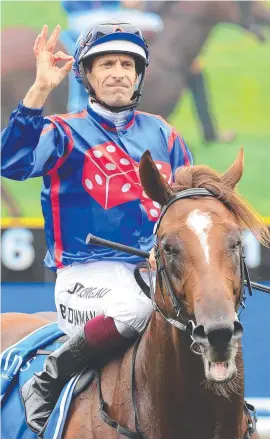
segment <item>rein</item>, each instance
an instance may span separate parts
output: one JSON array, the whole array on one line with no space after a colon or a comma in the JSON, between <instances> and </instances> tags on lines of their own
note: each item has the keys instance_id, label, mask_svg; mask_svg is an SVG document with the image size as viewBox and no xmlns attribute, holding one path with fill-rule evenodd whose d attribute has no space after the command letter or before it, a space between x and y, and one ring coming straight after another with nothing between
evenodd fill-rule
<instances>
[{"instance_id":1,"label":"rein","mask_svg":"<svg viewBox=\"0 0 270 439\"><path fill-rule=\"evenodd\" d=\"M194 348L195 342L192 337L193 328L195 327L195 322L190 319L187 322L179 321L179 317L184 313L183 307L176 296L167 273L165 266L161 259L160 249L158 245L155 245L155 256L157 267L157 271L162 293L163 295L163 285L170 298L176 318L166 316L155 301L155 288L154 288L150 265L148 261L149 253L121 244L113 242L88 234L86 241L87 244L94 244L108 247L146 258L146 265L148 270L149 287L142 278L139 271L145 263L145 262L138 264L135 270L134 275L136 280L143 291L151 300L155 311L159 312L164 319L170 324L190 336L193 341L191 345L191 350L196 354L198 354ZM103 398L101 388L101 376L100 371L96 371L96 375L100 402L100 411L102 419L109 425L114 428L122 435L131 439L147 439L143 434L140 426L136 401L136 390L135 371L136 357L138 349L142 336L140 336L134 345L132 357L132 403L135 415L135 424L136 432L130 431L109 417L106 412L106 403ZM237 305L237 310L241 307L239 317L243 308L244 310L246 297L245 292L245 285L248 289L249 295L252 296L252 286L270 294L270 288L251 282L243 249L241 245L240 264L241 288L240 298ZM199 188L185 190L173 196L167 204L162 208L160 216L154 228L154 234L156 235L162 219L170 206L175 202L184 198L208 196L218 198L207 189ZM244 439L248 439L254 431L254 425L249 425L248 431ZM245 413L250 408L245 405Z\"/></svg>"}]
</instances>

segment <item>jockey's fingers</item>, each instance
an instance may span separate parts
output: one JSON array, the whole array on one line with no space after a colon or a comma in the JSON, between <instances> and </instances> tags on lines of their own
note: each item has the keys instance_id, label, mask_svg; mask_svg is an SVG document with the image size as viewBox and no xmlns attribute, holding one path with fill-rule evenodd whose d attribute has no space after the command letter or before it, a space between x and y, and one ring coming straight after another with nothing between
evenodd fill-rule
<instances>
[{"instance_id":1,"label":"jockey's fingers","mask_svg":"<svg viewBox=\"0 0 270 439\"><path fill-rule=\"evenodd\" d=\"M40 39L39 43L41 48L44 48L46 45L47 36L48 32L48 26L45 24L42 29L40 33Z\"/></svg>"},{"instance_id":2,"label":"jockey's fingers","mask_svg":"<svg viewBox=\"0 0 270 439\"><path fill-rule=\"evenodd\" d=\"M62 51L59 51L53 55L54 61L57 62L61 60L73 60L73 57L69 55L68 55Z\"/></svg>"},{"instance_id":3,"label":"jockey's fingers","mask_svg":"<svg viewBox=\"0 0 270 439\"><path fill-rule=\"evenodd\" d=\"M72 59L65 64L62 68L60 68L61 73L63 78L71 71L74 61L73 56Z\"/></svg>"},{"instance_id":4,"label":"jockey's fingers","mask_svg":"<svg viewBox=\"0 0 270 439\"><path fill-rule=\"evenodd\" d=\"M55 48L59 35L61 31L61 26L59 25L57 25L51 35L47 42L47 50L50 50L48 51L53 52Z\"/></svg>"},{"instance_id":5,"label":"jockey's fingers","mask_svg":"<svg viewBox=\"0 0 270 439\"><path fill-rule=\"evenodd\" d=\"M155 271L157 270L156 261L154 248L152 248L150 252L149 259L149 263L151 267L152 270Z\"/></svg>"},{"instance_id":6,"label":"jockey's fingers","mask_svg":"<svg viewBox=\"0 0 270 439\"><path fill-rule=\"evenodd\" d=\"M35 56L38 56L46 47L46 42L48 30L48 26L46 25L44 25L40 33L37 37L35 41L33 49Z\"/></svg>"},{"instance_id":7,"label":"jockey's fingers","mask_svg":"<svg viewBox=\"0 0 270 439\"><path fill-rule=\"evenodd\" d=\"M40 44L41 36L39 33L36 39L34 44L33 51L36 57L39 54L40 50Z\"/></svg>"},{"instance_id":8,"label":"jockey's fingers","mask_svg":"<svg viewBox=\"0 0 270 439\"><path fill-rule=\"evenodd\" d=\"M150 267L152 271L157 271L156 260L151 258L151 256L148 260ZM143 272L147 272L148 270L148 268L141 268L140 271Z\"/></svg>"},{"instance_id":9,"label":"jockey's fingers","mask_svg":"<svg viewBox=\"0 0 270 439\"><path fill-rule=\"evenodd\" d=\"M155 259L151 259L150 257L149 262L150 266L153 271L157 271L156 259L155 261Z\"/></svg>"}]
</instances>

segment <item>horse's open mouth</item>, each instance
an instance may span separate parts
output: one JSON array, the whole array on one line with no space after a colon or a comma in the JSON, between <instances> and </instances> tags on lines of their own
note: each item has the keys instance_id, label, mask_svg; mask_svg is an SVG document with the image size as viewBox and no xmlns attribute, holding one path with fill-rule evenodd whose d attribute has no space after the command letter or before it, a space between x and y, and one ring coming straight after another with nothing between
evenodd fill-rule
<instances>
[{"instance_id":1,"label":"horse's open mouth","mask_svg":"<svg viewBox=\"0 0 270 439\"><path fill-rule=\"evenodd\" d=\"M211 362L207 360L205 360L205 366L206 378L209 380L220 383L229 381L233 378L236 372L236 369L234 361L220 362Z\"/></svg>"}]
</instances>

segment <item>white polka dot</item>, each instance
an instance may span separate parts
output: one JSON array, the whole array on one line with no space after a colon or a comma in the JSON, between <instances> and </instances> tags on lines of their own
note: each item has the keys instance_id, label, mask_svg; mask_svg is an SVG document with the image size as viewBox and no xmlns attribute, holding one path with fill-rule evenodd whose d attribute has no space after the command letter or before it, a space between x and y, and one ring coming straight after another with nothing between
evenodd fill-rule
<instances>
[{"instance_id":1,"label":"white polka dot","mask_svg":"<svg viewBox=\"0 0 270 439\"><path fill-rule=\"evenodd\" d=\"M131 187L131 184L129 183L127 183L123 185L121 189L122 192L128 192Z\"/></svg>"},{"instance_id":2,"label":"white polka dot","mask_svg":"<svg viewBox=\"0 0 270 439\"><path fill-rule=\"evenodd\" d=\"M161 175L167 180L167 176L164 174Z\"/></svg>"},{"instance_id":3,"label":"white polka dot","mask_svg":"<svg viewBox=\"0 0 270 439\"><path fill-rule=\"evenodd\" d=\"M115 170L116 169L116 165L112 163L107 163L106 165L106 169L111 170Z\"/></svg>"},{"instance_id":4,"label":"white polka dot","mask_svg":"<svg viewBox=\"0 0 270 439\"><path fill-rule=\"evenodd\" d=\"M153 201L153 205L157 208L160 208L160 204L157 202Z\"/></svg>"},{"instance_id":5,"label":"white polka dot","mask_svg":"<svg viewBox=\"0 0 270 439\"><path fill-rule=\"evenodd\" d=\"M116 150L115 146L111 145L108 145L106 148L107 151L111 153L115 152Z\"/></svg>"},{"instance_id":6,"label":"white polka dot","mask_svg":"<svg viewBox=\"0 0 270 439\"><path fill-rule=\"evenodd\" d=\"M93 150L93 153L96 158L99 158L103 156L101 155L103 155L101 151L97 150Z\"/></svg>"},{"instance_id":7,"label":"white polka dot","mask_svg":"<svg viewBox=\"0 0 270 439\"><path fill-rule=\"evenodd\" d=\"M162 166L161 164L156 164L156 165L159 170L163 167Z\"/></svg>"},{"instance_id":8,"label":"white polka dot","mask_svg":"<svg viewBox=\"0 0 270 439\"><path fill-rule=\"evenodd\" d=\"M142 193L143 197L148 198L149 198L144 190Z\"/></svg>"},{"instance_id":9,"label":"white polka dot","mask_svg":"<svg viewBox=\"0 0 270 439\"><path fill-rule=\"evenodd\" d=\"M93 187L93 186L92 182L88 179L87 180L86 178L85 183L87 187L87 188L91 190Z\"/></svg>"},{"instance_id":10,"label":"white polka dot","mask_svg":"<svg viewBox=\"0 0 270 439\"><path fill-rule=\"evenodd\" d=\"M154 209L150 209L150 212L151 216L156 217L158 217L159 213L158 211Z\"/></svg>"},{"instance_id":11,"label":"white polka dot","mask_svg":"<svg viewBox=\"0 0 270 439\"><path fill-rule=\"evenodd\" d=\"M123 157L120 161L121 164L124 165L129 165L130 163L130 161L124 158Z\"/></svg>"},{"instance_id":12,"label":"white polka dot","mask_svg":"<svg viewBox=\"0 0 270 439\"><path fill-rule=\"evenodd\" d=\"M95 177L96 182L100 185L102 184L102 179L100 175L96 174Z\"/></svg>"}]
</instances>

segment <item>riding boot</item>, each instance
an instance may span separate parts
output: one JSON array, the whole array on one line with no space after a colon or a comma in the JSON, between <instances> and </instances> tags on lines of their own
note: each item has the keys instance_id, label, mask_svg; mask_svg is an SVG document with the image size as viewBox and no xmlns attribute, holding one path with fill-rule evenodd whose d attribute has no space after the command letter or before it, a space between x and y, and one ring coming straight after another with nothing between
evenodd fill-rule
<instances>
[{"instance_id":1,"label":"riding boot","mask_svg":"<svg viewBox=\"0 0 270 439\"><path fill-rule=\"evenodd\" d=\"M36 433L40 433L47 421L66 382L75 374L81 371L86 365L91 364L91 352L83 328L79 333L71 338L55 351L48 356L44 364L43 371L39 373L35 373L32 379L28 380L22 388L22 396L25 404L26 416L26 421L30 429Z\"/></svg>"},{"instance_id":2,"label":"riding boot","mask_svg":"<svg viewBox=\"0 0 270 439\"><path fill-rule=\"evenodd\" d=\"M51 413L66 382L74 375L79 372L86 366L93 368L107 360L120 349L125 350L133 341L138 336L128 327L118 322L116 326L113 318L100 315L88 321L78 334L72 337L57 350L48 356L44 364L42 373L35 373L32 379L26 382L22 389L22 396L25 403L26 415L26 421L30 429L39 434L43 431Z\"/></svg>"}]
</instances>

